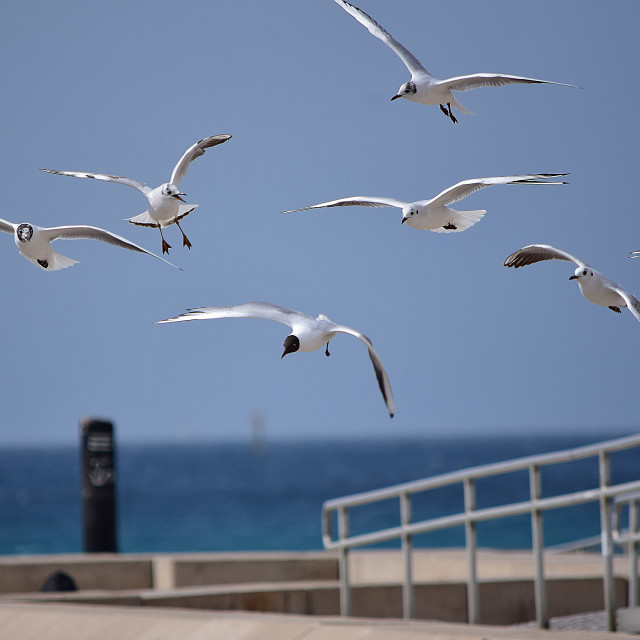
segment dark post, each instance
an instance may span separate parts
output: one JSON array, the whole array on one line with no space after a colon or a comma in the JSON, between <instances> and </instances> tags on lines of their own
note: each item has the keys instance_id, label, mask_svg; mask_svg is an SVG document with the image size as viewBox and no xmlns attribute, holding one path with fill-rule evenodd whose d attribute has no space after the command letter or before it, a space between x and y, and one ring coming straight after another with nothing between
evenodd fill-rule
<instances>
[{"instance_id":1,"label":"dark post","mask_svg":"<svg viewBox=\"0 0 640 640\"><path fill-rule=\"evenodd\" d=\"M115 492L115 475L113 425L109 422L85 417L80 424L82 488L84 532L84 552L117 552L116 537Z\"/></svg>"}]
</instances>

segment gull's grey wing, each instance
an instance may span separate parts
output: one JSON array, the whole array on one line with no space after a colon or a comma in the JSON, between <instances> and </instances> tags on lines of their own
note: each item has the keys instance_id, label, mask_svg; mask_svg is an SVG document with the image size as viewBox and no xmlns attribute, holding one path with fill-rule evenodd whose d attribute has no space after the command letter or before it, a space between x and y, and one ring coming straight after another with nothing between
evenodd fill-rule
<instances>
[{"instance_id":1,"label":"gull's grey wing","mask_svg":"<svg viewBox=\"0 0 640 640\"><path fill-rule=\"evenodd\" d=\"M221 134L205 138L194 144L186 150L174 168L169 182L177 186L185 176L191 162L203 155L208 148L221 144L229 140L232 136L228 134Z\"/></svg>"},{"instance_id":2,"label":"gull's grey wing","mask_svg":"<svg viewBox=\"0 0 640 640\"><path fill-rule=\"evenodd\" d=\"M451 204L467 197L473 193L484 188L502 184L566 184L566 182L551 182L546 180L552 178L561 177L569 174L528 174L530 175L507 176L470 179L462 181L444 190L431 200L430 204L445 205Z\"/></svg>"},{"instance_id":3,"label":"gull's grey wing","mask_svg":"<svg viewBox=\"0 0 640 640\"><path fill-rule=\"evenodd\" d=\"M391 418L394 418L394 401L391 386L387 375L381 360L374 348L369 338L360 332L351 328L340 325L333 327L333 331L344 333L354 336L367 346L370 359L371 360L379 387Z\"/></svg>"},{"instance_id":4,"label":"gull's grey wing","mask_svg":"<svg viewBox=\"0 0 640 640\"><path fill-rule=\"evenodd\" d=\"M415 56L396 40L382 27L365 12L344 0L335 0L341 7L368 29L370 33L385 43L388 47L392 49L405 65L412 75L431 75L424 67Z\"/></svg>"},{"instance_id":5,"label":"gull's grey wing","mask_svg":"<svg viewBox=\"0 0 640 640\"><path fill-rule=\"evenodd\" d=\"M14 234L16 225L13 224L5 220L1 219L0 220L0 231L12 234Z\"/></svg>"},{"instance_id":6,"label":"gull's grey wing","mask_svg":"<svg viewBox=\"0 0 640 640\"><path fill-rule=\"evenodd\" d=\"M327 207L352 206L379 207L391 207L402 208L408 204L408 203L391 198L381 197L355 196L334 200L293 210L284 211L283 213L287 213Z\"/></svg>"},{"instance_id":7,"label":"gull's grey wing","mask_svg":"<svg viewBox=\"0 0 640 640\"><path fill-rule=\"evenodd\" d=\"M39 232L50 242L59 239L89 239L98 240L116 246L138 252L147 254L170 265L171 267L180 268L161 257L128 240L125 238L100 228L82 225L70 225L68 226L63 226L47 228L40 227Z\"/></svg>"},{"instance_id":8,"label":"gull's grey wing","mask_svg":"<svg viewBox=\"0 0 640 640\"><path fill-rule=\"evenodd\" d=\"M526 246L510 255L505 259L504 266L517 268L523 266L529 265L541 261L555 259L570 261L581 267L587 267L590 266L578 258L562 250L556 248L550 245L538 244L535 244Z\"/></svg>"},{"instance_id":9,"label":"gull's grey wing","mask_svg":"<svg viewBox=\"0 0 640 640\"><path fill-rule=\"evenodd\" d=\"M614 289L625 301L628 308L638 321L640 321L640 301L631 294L630 294L618 286L615 286Z\"/></svg>"},{"instance_id":10,"label":"gull's grey wing","mask_svg":"<svg viewBox=\"0 0 640 640\"><path fill-rule=\"evenodd\" d=\"M250 302L242 304L218 307L205 307L190 309L185 313L178 316L157 322L157 324L203 319L238 318L256 318L272 320L292 327L295 322L303 320L308 321L314 321L311 317L305 314L287 309L274 304L263 302Z\"/></svg>"},{"instance_id":11,"label":"gull's grey wing","mask_svg":"<svg viewBox=\"0 0 640 640\"><path fill-rule=\"evenodd\" d=\"M439 84L446 86L455 91L463 92L482 87L499 87L511 84L551 84L579 88L575 85L512 75L485 73L477 73L461 76L457 76L440 81Z\"/></svg>"},{"instance_id":12,"label":"gull's grey wing","mask_svg":"<svg viewBox=\"0 0 640 640\"><path fill-rule=\"evenodd\" d=\"M109 182L119 183L136 189L141 192L146 196L153 190L146 185L134 179L121 176L106 174L84 172L72 171L61 171L57 170L41 169L41 171L58 175L64 175L74 177L94 179Z\"/></svg>"}]
</instances>

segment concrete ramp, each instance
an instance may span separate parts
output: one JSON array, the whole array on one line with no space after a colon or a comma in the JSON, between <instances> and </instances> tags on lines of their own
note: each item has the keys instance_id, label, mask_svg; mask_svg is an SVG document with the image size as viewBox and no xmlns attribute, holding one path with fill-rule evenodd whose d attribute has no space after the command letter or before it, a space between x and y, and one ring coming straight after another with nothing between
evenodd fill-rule
<instances>
[{"instance_id":1,"label":"concrete ramp","mask_svg":"<svg viewBox=\"0 0 640 640\"><path fill-rule=\"evenodd\" d=\"M331 617L311 617L253 613L228 613L104 606L45 604L3 603L0 607L0 637L6 640L348 640L634 640L637 636L620 633L574 631L545 631L512 627L496 627L393 620L344 619Z\"/></svg>"}]
</instances>

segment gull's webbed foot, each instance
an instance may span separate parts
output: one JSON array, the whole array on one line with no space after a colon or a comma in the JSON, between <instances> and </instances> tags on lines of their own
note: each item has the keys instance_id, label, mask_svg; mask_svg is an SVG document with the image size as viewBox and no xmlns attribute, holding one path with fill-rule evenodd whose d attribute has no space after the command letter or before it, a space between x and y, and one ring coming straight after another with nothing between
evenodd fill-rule
<instances>
[{"instance_id":1,"label":"gull's webbed foot","mask_svg":"<svg viewBox=\"0 0 640 640\"><path fill-rule=\"evenodd\" d=\"M455 124L458 122L454 115L453 115L450 103L447 103L448 111L448 115L454 124Z\"/></svg>"},{"instance_id":2,"label":"gull's webbed foot","mask_svg":"<svg viewBox=\"0 0 640 640\"><path fill-rule=\"evenodd\" d=\"M189 249L191 249L192 245L188 239L186 235L182 229L178 221L176 219L176 224L181 232L183 237L183 246L185 246Z\"/></svg>"}]
</instances>

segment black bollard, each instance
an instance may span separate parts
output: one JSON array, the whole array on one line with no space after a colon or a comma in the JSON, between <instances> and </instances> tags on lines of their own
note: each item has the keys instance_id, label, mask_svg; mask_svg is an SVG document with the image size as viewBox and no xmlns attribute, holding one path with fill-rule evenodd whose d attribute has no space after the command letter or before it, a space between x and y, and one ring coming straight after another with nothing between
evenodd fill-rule
<instances>
[{"instance_id":1,"label":"black bollard","mask_svg":"<svg viewBox=\"0 0 640 640\"><path fill-rule=\"evenodd\" d=\"M115 502L115 474L113 426L110 422L89 418L84 418L80 425L83 516L84 551L88 553L95 552L117 552Z\"/></svg>"}]
</instances>

